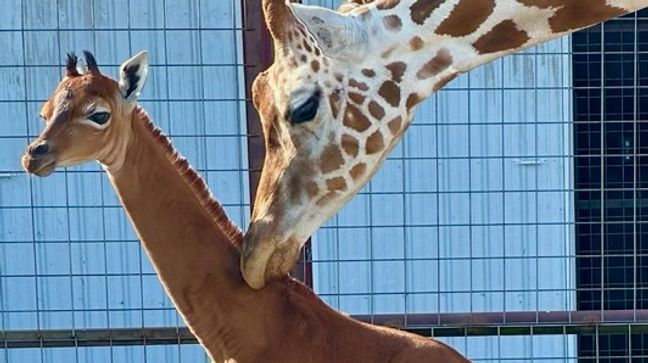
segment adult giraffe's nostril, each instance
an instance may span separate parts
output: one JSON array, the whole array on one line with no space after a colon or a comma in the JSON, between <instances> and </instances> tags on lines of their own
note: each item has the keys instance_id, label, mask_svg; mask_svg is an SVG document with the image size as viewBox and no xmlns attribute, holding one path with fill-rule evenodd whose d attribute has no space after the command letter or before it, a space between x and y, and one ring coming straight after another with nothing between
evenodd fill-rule
<instances>
[{"instance_id":1,"label":"adult giraffe's nostril","mask_svg":"<svg viewBox=\"0 0 648 363\"><path fill-rule=\"evenodd\" d=\"M30 148L30 155L33 157L38 157L43 155L49 152L49 148L48 143L44 141Z\"/></svg>"}]
</instances>

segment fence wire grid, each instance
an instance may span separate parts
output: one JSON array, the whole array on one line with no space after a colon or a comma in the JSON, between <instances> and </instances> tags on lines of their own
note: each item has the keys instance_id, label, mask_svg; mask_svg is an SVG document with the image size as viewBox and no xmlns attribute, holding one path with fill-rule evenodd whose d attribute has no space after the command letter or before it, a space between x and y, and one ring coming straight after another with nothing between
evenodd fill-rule
<instances>
[{"instance_id":1,"label":"fence wire grid","mask_svg":"<svg viewBox=\"0 0 648 363\"><path fill-rule=\"evenodd\" d=\"M444 340L477 362L643 362L648 356L648 205L644 202L648 179L648 14L645 10L496 61L458 78L420 106L413 124L372 181L350 203L315 234L303 254L301 275L328 304L366 321L393 326ZM257 35L262 24L246 24L247 11L261 11L238 0L92 0L0 0L0 42L7 50L0 53L0 112L5 117L0 129L0 362L209 362L164 293L109 184L97 164L61 169L46 179L30 178L21 171L19 160L25 145L41 128L37 109L60 78L65 52L89 49L95 54L103 72L115 75L119 64L141 48L150 51L151 70L141 98L143 106L205 178L232 218L244 228L249 220L252 159L261 152L249 149L246 85L252 65L242 39ZM335 9L340 1L303 1Z\"/></svg>"}]
</instances>

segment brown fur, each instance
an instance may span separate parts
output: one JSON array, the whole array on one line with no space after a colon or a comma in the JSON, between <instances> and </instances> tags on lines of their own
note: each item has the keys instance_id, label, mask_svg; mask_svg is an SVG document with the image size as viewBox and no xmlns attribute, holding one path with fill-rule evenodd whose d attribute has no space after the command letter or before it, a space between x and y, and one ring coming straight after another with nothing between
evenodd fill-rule
<instances>
[{"instance_id":1,"label":"brown fur","mask_svg":"<svg viewBox=\"0 0 648 363\"><path fill-rule=\"evenodd\" d=\"M479 27L493 12L495 8L495 0L461 0L454 8L449 17L444 20L435 31L437 34L448 35L458 37L469 35L476 31Z\"/></svg>"},{"instance_id":2,"label":"brown fur","mask_svg":"<svg viewBox=\"0 0 648 363\"><path fill-rule=\"evenodd\" d=\"M401 129L402 125L402 117L399 116L394 119L393 118L390 122L389 120L388 126L391 132L394 136L398 134Z\"/></svg>"},{"instance_id":3,"label":"brown fur","mask_svg":"<svg viewBox=\"0 0 648 363\"><path fill-rule=\"evenodd\" d=\"M412 38L409 43L412 50L415 51L419 50L423 48L425 44L423 40L423 39L418 36L416 36Z\"/></svg>"},{"instance_id":4,"label":"brown fur","mask_svg":"<svg viewBox=\"0 0 648 363\"><path fill-rule=\"evenodd\" d=\"M354 157L358 155L359 148L359 144L358 140L354 137L346 134L342 136L342 138L341 145L347 155Z\"/></svg>"},{"instance_id":5,"label":"brown fur","mask_svg":"<svg viewBox=\"0 0 648 363\"><path fill-rule=\"evenodd\" d=\"M390 71L391 75L393 81L399 83L401 82L405 72L407 69L407 65L403 62L397 61L399 62L394 62L387 65L385 67Z\"/></svg>"},{"instance_id":6,"label":"brown fur","mask_svg":"<svg viewBox=\"0 0 648 363\"><path fill-rule=\"evenodd\" d=\"M423 25L430 16L434 10L440 6L445 0L418 0L412 5L410 9L411 13L411 18L416 24Z\"/></svg>"},{"instance_id":7,"label":"brown fur","mask_svg":"<svg viewBox=\"0 0 648 363\"><path fill-rule=\"evenodd\" d=\"M323 151L320 157L320 168L322 173L326 174L339 169L343 164L344 160L340 151L337 145L331 144Z\"/></svg>"},{"instance_id":8,"label":"brown fur","mask_svg":"<svg viewBox=\"0 0 648 363\"><path fill-rule=\"evenodd\" d=\"M352 169L350 171L350 175L354 181L359 179L360 178L365 174L366 170L366 164L364 163L361 163L354 165Z\"/></svg>"},{"instance_id":9,"label":"brown fur","mask_svg":"<svg viewBox=\"0 0 648 363\"><path fill-rule=\"evenodd\" d=\"M400 1L401 0L378 0L377 3L377 8L380 10L387 10L392 9L398 5L399 5ZM373 2L375 0L364 0L366 1L360 0L354 0L355 2L359 2L364 3L364 4Z\"/></svg>"},{"instance_id":10,"label":"brown fur","mask_svg":"<svg viewBox=\"0 0 648 363\"><path fill-rule=\"evenodd\" d=\"M402 27L402 22L399 16L395 15L389 15L383 18L383 22L386 28L392 31L397 31L401 29Z\"/></svg>"},{"instance_id":11,"label":"brown fur","mask_svg":"<svg viewBox=\"0 0 648 363\"><path fill-rule=\"evenodd\" d=\"M381 105L374 101L371 101L368 106L371 116L380 121L384 118L385 114L385 110L384 109Z\"/></svg>"},{"instance_id":12,"label":"brown fur","mask_svg":"<svg viewBox=\"0 0 648 363\"><path fill-rule=\"evenodd\" d=\"M385 145L382 134L379 130L371 134L368 138L366 144L366 151L367 155L375 154L383 150Z\"/></svg>"},{"instance_id":13,"label":"brown fur","mask_svg":"<svg viewBox=\"0 0 648 363\"><path fill-rule=\"evenodd\" d=\"M519 0L522 4L544 8L553 8L557 9L556 13L549 20L552 31L559 33L581 28L625 13L626 12L622 9L607 5L604 0L592 0L586 3L580 3L575 1L569 2L554 0Z\"/></svg>"},{"instance_id":14,"label":"brown fur","mask_svg":"<svg viewBox=\"0 0 648 363\"><path fill-rule=\"evenodd\" d=\"M513 20L505 20L498 24L491 30L479 38L473 45L478 52L482 54L488 53L492 53L509 50L521 47L530 39L526 31L519 29Z\"/></svg>"},{"instance_id":15,"label":"brown fur","mask_svg":"<svg viewBox=\"0 0 648 363\"><path fill-rule=\"evenodd\" d=\"M347 106L344 117L344 125L360 132L367 130L371 125L371 124L367 116L360 110L352 104L347 104Z\"/></svg>"},{"instance_id":16,"label":"brown fur","mask_svg":"<svg viewBox=\"0 0 648 363\"><path fill-rule=\"evenodd\" d=\"M441 48L437 53L434 58L427 62L417 73L417 78L423 80L424 80L437 75L447 69L452 63L452 57L450 53L447 48Z\"/></svg>"},{"instance_id":17,"label":"brown fur","mask_svg":"<svg viewBox=\"0 0 648 363\"><path fill-rule=\"evenodd\" d=\"M394 107L398 107L400 103L401 99L401 95L400 88L393 80L389 80L384 82L381 86L378 91L379 95L383 97L388 103Z\"/></svg>"},{"instance_id":18,"label":"brown fur","mask_svg":"<svg viewBox=\"0 0 648 363\"><path fill-rule=\"evenodd\" d=\"M66 86L70 86L70 97L53 97L42 109L52 117L61 117L56 122L61 131L53 133L47 126L34 143L46 140L57 146L57 152L80 162L99 158L106 165L109 177L164 287L187 324L214 362L260 363L399 362L466 362L463 358L451 348L442 343L390 329L377 327L358 322L330 308L305 286L287 277L270 282L263 290L253 291L242 279L239 268L241 232L225 214L222 207L211 195L197 172L174 149L166 136L156 128L142 109L131 109L120 101L114 81L103 79L85 79L70 83L64 80ZM68 116L80 112L94 86L103 95L101 99L111 104L112 116L111 123L99 132L76 122ZM123 161L117 165L102 156L105 151ZM123 140L127 147L105 150L111 146L119 146ZM60 142L64 135L73 135L64 143ZM341 184L336 181L333 187L340 188Z\"/></svg>"}]
</instances>

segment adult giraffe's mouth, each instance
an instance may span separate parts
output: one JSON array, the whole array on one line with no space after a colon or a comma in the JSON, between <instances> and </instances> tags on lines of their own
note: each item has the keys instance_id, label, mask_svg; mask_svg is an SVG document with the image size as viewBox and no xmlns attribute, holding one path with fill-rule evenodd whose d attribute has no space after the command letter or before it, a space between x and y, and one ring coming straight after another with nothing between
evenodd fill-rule
<instances>
[{"instance_id":1,"label":"adult giraffe's mouth","mask_svg":"<svg viewBox=\"0 0 648 363\"><path fill-rule=\"evenodd\" d=\"M275 238L270 241L263 241L263 242L248 233L245 237L241 255L241 271L244 279L251 288L256 289L262 289L268 280L281 277L288 273L293 267L297 261L299 255L300 243L296 240L292 238L282 241Z\"/></svg>"}]
</instances>

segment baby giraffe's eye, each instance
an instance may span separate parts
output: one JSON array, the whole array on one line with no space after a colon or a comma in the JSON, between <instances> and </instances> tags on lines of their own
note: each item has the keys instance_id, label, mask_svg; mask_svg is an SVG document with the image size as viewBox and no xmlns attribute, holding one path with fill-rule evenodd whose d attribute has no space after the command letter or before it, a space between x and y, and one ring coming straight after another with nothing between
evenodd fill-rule
<instances>
[{"instance_id":1,"label":"baby giraffe's eye","mask_svg":"<svg viewBox=\"0 0 648 363\"><path fill-rule=\"evenodd\" d=\"M100 125L102 125L106 123L109 119L111 115L107 112L96 112L87 117L89 118L88 119Z\"/></svg>"},{"instance_id":2,"label":"baby giraffe's eye","mask_svg":"<svg viewBox=\"0 0 648 363\"><path fill-rule=\"evenodd\" d=\"M315 118L319 107L320 97L320 92L316 91L308 100L290 112L290 120L292 124L297 124L304 123L310 121Z\"/></svg>"}]
</instances>

